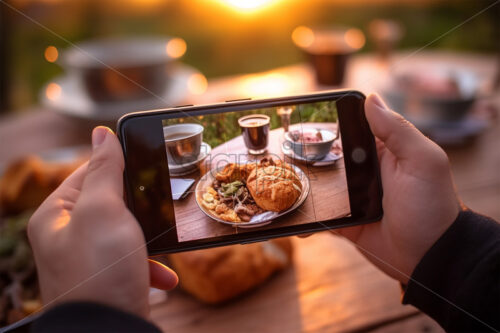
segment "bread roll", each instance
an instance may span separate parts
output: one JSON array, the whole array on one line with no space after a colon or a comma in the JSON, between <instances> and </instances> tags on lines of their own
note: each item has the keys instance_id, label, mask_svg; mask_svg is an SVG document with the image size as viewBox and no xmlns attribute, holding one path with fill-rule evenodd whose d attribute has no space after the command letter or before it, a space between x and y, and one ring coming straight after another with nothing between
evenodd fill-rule
<instances>
[{"instance_id":1,"label":"bread roll","mask_svg":"<svg viewBox=\"0 0 500 333\"><path fill-rule=\"evenodd\" d=\"M274 273L285 268L291 263L292 249L291 241L286 238L265 242L231 246L173 254L168 257L172 268L178 273L181 288L205 303L214 304L225 302L263 283Z\"/></svg>"},{"instance_id":2,"label":"bread roll","mask_svg":"<svg viewBox=\"0 0 500 333\"><path fill-rule=\"evenodd\" d=\"M46 162L35 156L27 156L9 165L0 180L0 212L2 215L17 214L25 210L38 207L45 199L48 195L54 191L66 177L70 175L84 160L79 160L67 163L52 163Z\"/></svg>"},{"instance_id":3,"label":"bread roll","mask_svg":"<svg viewBox=\"0 0 500 333\"><path fill-rule=\"evenodd\" d=\"M247 179L247 187L256 203L260 207L265 210L279 212L288 209L293 205L300 195L302 190L302 185L295 171L284 163L283 165L271 165L264 167L260 167L256 168L252 171Z\"/></svg>"}]
</instances>

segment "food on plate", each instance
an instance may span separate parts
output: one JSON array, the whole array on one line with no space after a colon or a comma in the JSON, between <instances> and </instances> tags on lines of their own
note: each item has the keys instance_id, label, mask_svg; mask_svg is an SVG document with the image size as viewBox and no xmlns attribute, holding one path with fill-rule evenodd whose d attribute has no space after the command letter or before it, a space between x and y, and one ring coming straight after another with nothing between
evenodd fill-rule
<instances>
[{"instance_id":1,"label":"food on plate","mask_svg":"<svg viewBox=\"0 0 500 333\"><path fill-rule=\"evenodd\" d=\"M215 216L225 221L232 222L249 222L253 216L269 211L279 212L292 206L300 195L302 186L300 180L294 170L289 164L269 158L265 158L257 163L238 164L234 163L228 164L215 175L215 179L211 185L206 188L200 199L201 205ZM254 183L249 184L250 180Z\"/></svg>"},{"instance_id":2,"label":"food on plate","mask_svg":"<svg viewBox=\"0 0 500 333\"><path fill-rule=\"evenodd\" d=\"M291 207L299 197L302 191L302 185L298 176L293 169L288 168L286 163L279 165L271 165L264 167L255 168L250 174L247 179L247 188L258 206L264 210L278 212L285 210Z\"/></svg>"},{"instance_id":3,"label":"food on plate","mask_svg":"<svg viewBox=\"0 0 500 333\"><path fill-rule=\"evenodd\" d=\"M221 303L234 298L262 284L276 272L284 269L290 265L292 256L292 242L287 237L264 242L251 244L230 246L173 254L168 257L171 265L179 275L180 287L204 303L214 304Z\"/></svg>"},{"instance_id":4,"label":"food on plate","mask_svg":"<svg viewBox=\"0 0 500 333\"><path fill-rule=\"evenodd\" d=\"M246 179L250 173L257 165L257 163L238 164L234 163L228 163L222 170L217 173L215 177L217 181L227 183L232 182L238 180Z\"/></svg>"},{"instance_id":5,"label":"food on plate","mask_svg":"<svg viewBox=\"0 0 500 333\"><path fill-rule=\"evenodd\" d=\"M232 222L245 222L250 221L251 217L263 211L255 203L243 182L238 180L230 183L226 183L215 180L213 186L209 186L206 191L202 196L201 204L214 215L225 221Z\"/></svg>"},{"instance_id":6,"label":"food on plate","mask_svg":"<svg viewBox=\"0 0 500 333\"><path fill-rule=\"evenodd\" d=\"M0 327L13 323L34 312L38 311L42 306L39 296L39 291L36 272L35 265L32 253L26 234L26 226L33 211L29 211L14 217L0 218Z\"/></svg>"},{"instance_id":7,"label":"food on plate","mask_svg":"<svg viewBox=\"0 0 500 333\"><path fill-rule=\"evenodd\" d=\"M295 131L291 131L289 135L291 139L295 142L308 143L317 143L322 142L324 141L323 136L320 130L316 130L315 132L306 132L297 130Z\"/></svg>"},{"instance_id":8,"label":"food on plate","mask_svg":"<svg viewBox=\"0 0 500 333\"><path fill-rule=\"evenodd\" d=\"M2 215L16 214L24 211L24 210L38 207L49 194L55 190L64 179L76 169L79 165L83 163L83 159L64 163L60 162L45 162L41 158L34 156L28 156L10 164L0 180L0 211Z\"/></svg>"},{"instance_id":9,"label":"food on plate","mask_svg":"<svg viewBox=\"0 0 500 333\"><path fill-rule=\"evenodd\" d=\"M47 162L36 156L27 156L8 165L0 179L0 239L0 327L17 321L30 314L39 310L42 306L40 298L36 270L32 252L26 234L27 223L35 208L39 206L51 192L59 186L61 182L83 162L86 155L82 154L82 156L74 160L65 162Z\"/></svg>"}]
</instances>

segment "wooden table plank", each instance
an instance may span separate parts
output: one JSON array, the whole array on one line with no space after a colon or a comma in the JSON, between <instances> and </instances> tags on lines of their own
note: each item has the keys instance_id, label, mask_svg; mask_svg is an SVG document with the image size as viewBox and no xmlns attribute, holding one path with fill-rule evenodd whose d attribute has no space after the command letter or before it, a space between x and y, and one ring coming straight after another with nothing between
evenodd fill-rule
<instances>
[{"instance_id":1,"label":"wooden table plank","mask_svg":"<svg viewBox=\"0 0 500 333\"><path fill-rule=\"evenodd\" d=\"M472 209L482 213L500 221L500 124L500 117L490 119L489 126L484 133L465 146L445 149L449 158L455 183L460 197L466 205ZM500 111L500 93L490 98L490 103L496 106Z\"/></svg>"},{"instance_id":2,"label":"wooden table plank","mask_svg":"<svg viewBox=\"0 0 500 333\"><path fill-rule=\"evenodd\" d=\"M227 332L255 330L261 332L333 332L354 331L363 327L368 323L375 323L390 318L400 318L418 312L414 307L400 305L401 290L398 283L385 275L367 263L365 258L349 242L328 232L323 232L304 239L292 238L295 247L294 262L292 267L256 290L223 306L205 306L178 290L169 293L167 303L152 308L152 319L166 332L195 332L206 331Z\"/></svg>"},{"instance_id":3,"label":"wooden table plank","mask_svg":"<svg viewBox=\"0 0 500 333\"><path fill-rule=\"evenodd\" d=\"M87 124L78 122L50 111L42 109L34 109L21 115L12 115L0 118L0 164L4 164L17 158L30 154L36 154L50 149L66 147L85 144L90 144L90 136L92 127Z\"/></svg>"},{"instance_id":4,"label":"wooden table plank","mask_svg":"<svg viewBox=\"0 0 500 333\"><path fill-rule=\"evenodd\" d=\"M419 333L417 332L426 333L443 333L445 332L442 327L433 320L427 316L422 314L420 314L413 316L409 317L402 320L395 320L391 322L383 323L379 326L375 326L367 327L367 329L362 330L358 330L357 333L367 332L376 333L395 333L406 332Z\"/></svg>"}]
</instances>

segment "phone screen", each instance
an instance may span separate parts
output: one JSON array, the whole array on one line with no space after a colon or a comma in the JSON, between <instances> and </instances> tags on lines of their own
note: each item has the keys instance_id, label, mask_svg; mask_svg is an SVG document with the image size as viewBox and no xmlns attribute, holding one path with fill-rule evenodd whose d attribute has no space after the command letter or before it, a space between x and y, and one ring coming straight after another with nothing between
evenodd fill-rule
<instances>
[{"instance_id":1,"label":"phone screen","mask_svg":"<svg viewBox=\"0 0 500 333\"><path fill-rule=\"evenodd\" d=\"M238 234L256 230L289 227L341 218L351 215L341 136L339 132L336 100L265 108L242 111L164 119L162 123L166 150L165 161L168 165L170 177L174 179L192 178L195 173L195 182L191 193L173 203L177 240L181 242Z\"/></svg>"},{"instance_id":2,"label":"phone screen","mask_svg":"<svg viewBox=\"0 0 500 333\"><path fill-rule=\"evenodd\" d=\"M381 191L374 138L364 117L363 105L364 97L358 93L330 93L322 95L209 106L132 115L120 123L120 138L124 147L126 166L125 175L128 204L143 228L150 253L160 253L261 240L281 236L370 222L381 216ZM183 188L171 184L193 184Z\"/></svg>"}]
</instances>

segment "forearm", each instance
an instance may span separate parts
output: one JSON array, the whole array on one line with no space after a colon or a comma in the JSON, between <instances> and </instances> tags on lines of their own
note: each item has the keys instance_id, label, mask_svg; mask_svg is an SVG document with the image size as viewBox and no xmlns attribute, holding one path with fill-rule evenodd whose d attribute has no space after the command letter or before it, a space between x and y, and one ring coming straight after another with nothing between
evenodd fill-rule
<instances>
[{"instance_id":1,"label":"forearm","mask_svg":"<svg viewBox=\"0 0 500 333\"><path fill-rule=\"evenodd\" d=\"M122 311L118 309L97 303L83 302L72 302L70 303L64 303L48 310L32 321L24 323L18 326L6 329L6 332L24 332L28 331L36 333L39 332L140 332L161 332L155 325L136 315Z\"/></svg>"},{"instance_id":2,"label":"forearm","mask_svg":"<svg viewBox=\"0 0 500 333\"><path fill-rule=\"evenodd\" d=\"M491 219L469 211L462 211L454 223L442 236L425 255L415 269L405 291L403 304L412 304L433 318L447 330L452 331L462 330L469 331L500 329L500 224Z\"/></svg>"}]
</instances>

